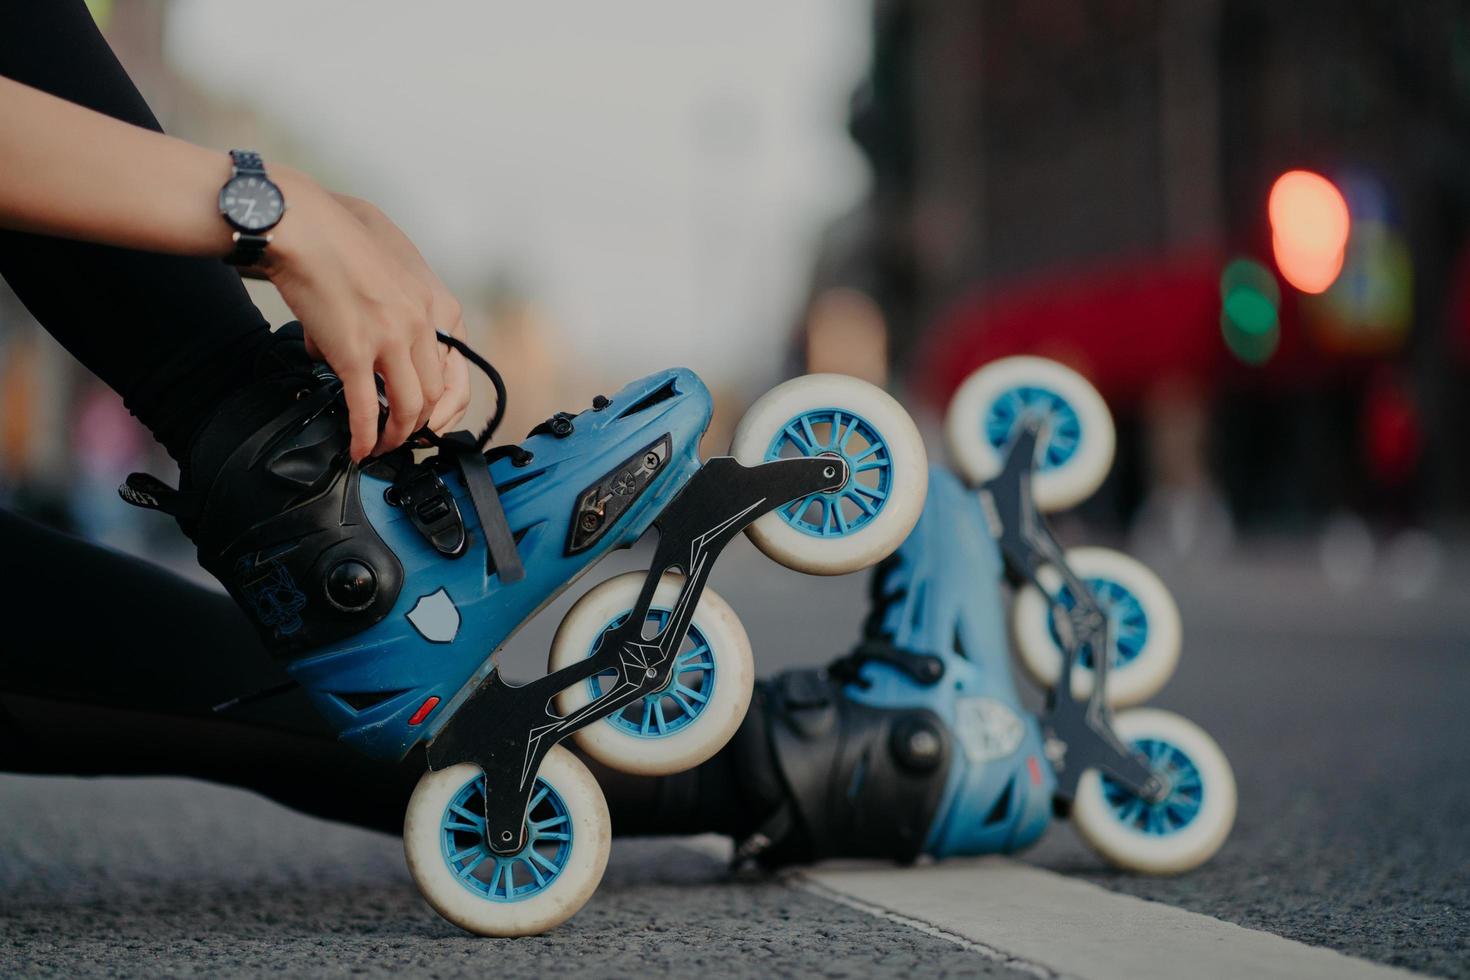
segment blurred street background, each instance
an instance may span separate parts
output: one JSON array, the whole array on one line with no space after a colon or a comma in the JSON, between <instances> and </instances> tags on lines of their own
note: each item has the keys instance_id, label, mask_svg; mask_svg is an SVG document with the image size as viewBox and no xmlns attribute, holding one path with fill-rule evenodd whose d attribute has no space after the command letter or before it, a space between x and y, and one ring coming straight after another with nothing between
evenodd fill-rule
<instances>
[{"instance_id":1,"label":"blurred street background","mask_svg":"<svg viewBox=\"0 0 1470 980\"><path fill-rule=\"evenodd\" d=\"M837 370L888 382L932 419L972 368L1007 353L1040 352L1078 367L1103 391L1120 424L1120 458L1107 487L1081 514L1090 526L1126 531L1137 548L1206 561L1243 536L1285 536L1320 555L1322 572L1344 590L1363 588L1382 567L1399 598L1422 598L1442 573L1470 509L1470 464L1459 445L1470 420L1470 7L1463 3L1068 0L1025 2L754 2L697 11L674 0L605 4L258 2L249 17L216 0L94 0L94 14L168 130L210 146L247 145L378 203L411 234L468 308L472 338L512 379L509 434L662 364L689 364L719 392L720 411L706 451L720 451L743 405L774 381L801 370ZM50 342L13 298L0 293L0 502L123 548L190 565L184 545L165 523L121 504L110 490L128 470L168 465L114 397ZM290 316L268 286L251 287L275 322Z\"/></svg>"},{"instance_id":2,"label":"blurred street background","mask_svg":"<svg viewBox=\"0 0 1470 980\"><path fill-rule=\"evenodd\" d=\"M168 131L211 147L246 146L377 204L405 229L464 304L471 342L503 370L511 390L505 438L661 366L684 363L710 382L719 409L704 452L721 453L743 408L773 383L801 371L840 371L889 385L935 437L949 395L974 368L1006 354L1039 353L1078 368L1103 392L1119 425L1118 459L1103 491L1061 522L1067 543L1118 543L1156 567L1180 594L1188 637L1180 677L1163 697L1216 734L1241 775L1241 816L1234 840L1208 869L1171 883L1106 875L1073 844L1048 839L1035 861L1118 889L1374 959L1448 975L1470 975L1470 836L1465 832L1470 529L1470 3L1459 0L848 0L576 3L223 0L92 0L92 12ZM113 488L133 469L167 474L169 463L114 395L69 359L0 285L0 505L203 578L172 522L121 503ZM717 583L746 619L763 668L826 659L856 635L862 583L765 582L762 563L737 557ZM516 645L534 670L562 602ZM274 323L291 317L269 286L250 286ZM762 916L802 902L745 891ZM722 928L737 937L758 915L739 906ZM937 972L921 950L891 972ZM42 888L29 921L45 920L57 895ZM594 944L623 934L598 911ZM10 783L5 802L26 798L35 783ZM56 830L31 813L32 843ZM481 391L467 421L489 414L489 393ZM59 857L42 849L14 877ZM825 595L820 624L800 619Z\"/></svg>"}]
</instances>

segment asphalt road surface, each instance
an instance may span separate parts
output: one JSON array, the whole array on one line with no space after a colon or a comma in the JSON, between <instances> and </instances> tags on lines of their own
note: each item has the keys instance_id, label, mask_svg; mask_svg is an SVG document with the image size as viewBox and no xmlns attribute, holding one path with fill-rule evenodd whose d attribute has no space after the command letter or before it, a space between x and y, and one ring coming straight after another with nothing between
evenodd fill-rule
<instances>
[{"instance_id":1,"label":"asphalt road surface","mask_svg":"<svg viewBox=\"0 0 1470 980\"><path fill-rule=\"evenodd\" d=\"M514 941L473 940L440 920L420 901L403 868L398 840L301 816L244 792L190 781L0 777L0 976L569 976L650 975L851 977L1101 975L1105 969L1048 967L1044 954L1013 955L1011 943L1081 943L1139 932L1139 963L1200 923L1216 946L1264 941L1265 957L1296 946L1215 919L1371 961L1442 976L1470 977L1470 602L1454 586L1468 581L1463 555L1443 569L1439 587L1416 601L1393 598L1380 572L1350 592L1333 591L1302 547L1250 551L1220 565L1160 569L1180 600L1186 627L1185 653L1177 677L1154 703L1178 711L1210 730L1231 758L1240 787L1239 817L1231 841L1209 865L1182 878L1152 879L1111 873L1061 824L1023 858L1030 866L963 864L909 870L869 864L853 878L730 878L708 842L618 840L605 884L583 912L550 936ZM723 563L714 583L746 621L762 670L827 660L854 636L864 600L861 578L820 580L774 569L741 541ZM1049 921L1021 939L994 892L1010 876L1061 889L1070 904L1041 900ZM508 662L528 671L542 656L564 600L518 638ZM849 900L838 892L848 879L879 900ZM922 912L941 884L949 897L939 915ZM967 894L986 912L964 919ZM1153 902L1114 901L1116 892Z\"/></svg>"}]
</instances>

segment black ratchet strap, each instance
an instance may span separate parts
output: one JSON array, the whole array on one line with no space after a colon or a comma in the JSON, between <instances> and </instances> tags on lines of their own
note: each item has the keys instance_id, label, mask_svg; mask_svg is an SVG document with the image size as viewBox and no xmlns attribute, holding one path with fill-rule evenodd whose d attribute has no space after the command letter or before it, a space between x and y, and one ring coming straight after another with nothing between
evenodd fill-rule
<instances>
[{"instance_id":1,"label":"black ratchet strap","mask_svg":"<svg viewBox=\"0 0 1470 980\"><path fill-rule=\"evenodd\" d=\"M487 544L487 573L497 573L503 585L524 579L524 568L485 458L473 434L466 430L444 435L440 449L451 456L463 477Z\"/></svg>"}]
</instances>

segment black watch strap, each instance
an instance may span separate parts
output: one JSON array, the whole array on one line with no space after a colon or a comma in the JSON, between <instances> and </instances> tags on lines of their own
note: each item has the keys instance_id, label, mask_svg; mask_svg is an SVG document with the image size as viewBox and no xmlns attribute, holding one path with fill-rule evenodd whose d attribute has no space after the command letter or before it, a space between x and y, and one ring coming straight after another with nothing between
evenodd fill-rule
<instances>
[{"instance_id":1,"label":"black watch strap","mask_svg":"<svg viewBox=\"0 0 1470 980\"><path fill-rule=\"evenodd\" d=\"M231 252L224 257L225 262L233 266L248 267L257 265L262 261L266 248L272 240L271 235L255 235L236 231L233 236L234 246Z\"/></svg>"},{"instance_id":2,"label":"black watch strap","mask_svg":"<svg viewBox=\"0 0 1470 980\"><path fill-rule=\"evenodd\" d=\"M260 235L237 231L233 234L234 248L223 260L228 264L241 267L253 267L262 261L266 248L272 242L272 236L268 234ZM244 175L257 175L263 178L267 176L263 160L259 153L247 150L231 149L230 154L234 169L232 178Z\"/></svg>"},{"instance_id":3,"label":"black watch strap","mask_svg":"<svg viewBox=\"0 0 1470 980\"><path fill-rule=\"evenodd\" d=\"M235 176L250 174L257 174L264 177L266 172L262 158L258 152L236 149L231 149L230 154L235 170Z\"/></svg>"}]
</instances>

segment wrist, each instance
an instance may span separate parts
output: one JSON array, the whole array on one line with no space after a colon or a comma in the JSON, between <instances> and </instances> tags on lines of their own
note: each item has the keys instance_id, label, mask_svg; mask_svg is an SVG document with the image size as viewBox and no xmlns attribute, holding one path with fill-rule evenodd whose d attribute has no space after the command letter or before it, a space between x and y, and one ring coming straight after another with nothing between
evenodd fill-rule
<instances>
[{"instance_id":1,"label":"wrist","mask_svg":"<svg viewBox=\"0 0 1470 980\"><path fill-rule=\"evenodd\" d=\"M258 270L271 280L295 268L302 254L304 231L313 225L313 215L318 212L323 191L309 176L294 168L276 165L271 168L272 179L280 188L290 206L271 232L272 241Z\"/></svg>"}]
</instances>

